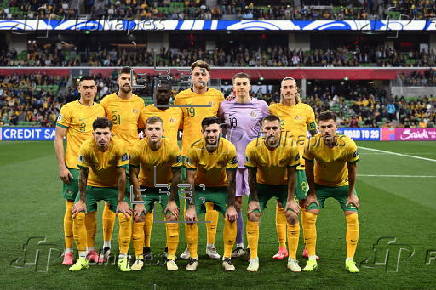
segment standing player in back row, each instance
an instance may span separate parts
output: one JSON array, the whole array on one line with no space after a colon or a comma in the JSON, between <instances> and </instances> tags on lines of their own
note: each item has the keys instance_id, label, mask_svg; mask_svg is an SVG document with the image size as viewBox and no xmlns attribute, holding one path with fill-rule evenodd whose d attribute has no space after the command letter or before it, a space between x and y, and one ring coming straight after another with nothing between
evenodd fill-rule
<instances>
[{"instance_id":1,"label":"standing player in back row","mask_svg":"<svg viewBox=\"0 0 436 290\"><path fill-rule=\"evenodd\" d=\"M249 195L250 191L248 181L248 169L244 167L245 157L245 150L248 143L259 136L260 132L260 121L269 114L267 105L265 101L256 99L250 97L251 86L249 76L245 73L241 72L234 75L232 79L233 87L233 93L237 96L232 100L227 100L221 103L219 114L227 125L226 135L226 139L230 141L236 148L238 155L238 168L236 172L236 193L235 202L238 213L238 231L236 241L236 247L231 257L236 258L245 254L244 246L244 218L241 213L242 197Z\"/></svg>"},{"instance_id":2,"label":"standing player in back row","mask_svg":"<svg viewBox=\"0 0 436 290\"><path fill-rule=\"evenodd\" d=\"M318 267L315 253L317 240L316 225L317 216L321 208L324 208L324 202L326 198L333 197L338 201L344 213L346 221L346 249L347 257L345 263L346 270L350 272L359 272L355 262L353 261L359 238L359 221L358 217L359 199L355 191L355 187L357 172L357 163L359 160L359 156L356 145L353 140L346 136L336 134L336 116L330 111L321 112L318 118L320 134L318 134L309 140L304 152L304 158L306 161L306 172L309 186L309 190L306 203L307 207L307 215L306 220L307 226L305 239L309 257L306 265L303 271L313 271Z\"/></svg>"},{"instance_id":3,"label":"standing player in back row","mask_svg":"<svg viewBox=\"0 0 436 290\"><path fill-rule=\"evenodd\" d=\"M213 88L209 88L208 84L210 76L210 69L209 64L201 60L197 60L191 66L192 87L184 90L175 96L175 105L182 106L183 116L183 121L182 125L183 129L182 142L182 155L185 157L192 144L203 137L201 131L202 130L201 123L204 118L217 116L217 114L220 104L224 99L223 94L218 90ZM218 221L219 213L214 210L211 203L206 203L206 211L205 220L211 223L206 223L207 233L207 243L206 252L209 257L213 259L220 259L220 255L216 252L215 243L216 230ZM181 259L188 259L190 255L187 249L181 255Z\"/></svg>"},{"instance_id":4,"label":"standing player in back row","mask_svg":"<svg viewBox=\"0 0 436 290\"><path fill-rule=\"evenodd\" d=\"M69 103L62 107L56 124L54 146L59 168L59 176L63 183L63 192L66 202L66 209L64 217L65 249L63 265L73 265L73 231L72 208L78 192L78 186L79 170L77 166L77 160L80 147L84 141L92 136L92 124L97 117L104 117L105 113L102 106L94 102L97 91L97 87L93 77L86 76L79 79L78 90L80 95L80 99ZM98 256L95 251L92 236L95 235L95 224L89 224L93 219L88 219L88 233L90 237L88 244L88 258L97 263ZM64 154L64 139L66 136L66 151Z\"/></svg>"},{"instance_id":5,"label":"standing player in back row","mask_svg":"<svg viewBox=\"0 0 436 290\"><path fill-rule=\"evenodd\" d=\"M117 82L119 87L118 92L107 95L102 99L100 103L105 109L107 118L112 121L113 127L113 133L115 137L122 140L126 144L127 148L131 148L139 139L138 134L138 128L144 128L144 119L142 115L142 112L145 106L143 99L132 93L132 84L131 73L132 71L130 67L124 67L119 72ZM108 204L106 203L103 213L103 238L104 242L103 247L103 252L101 255L101 263L105 260L110 253L112 234L116 215L110 210ZM153 224L152 218L149 218L146 222ZM130 186L127 182L127 188Z\"/></svg>"},{"instance_id":6,"label":"standing player in back row","mask_svg":"<svg viewBox=\"0 0 436 290\"><path fill-rule=\"evenodd\" d=\"M309 131L311 135L317 134L315 119L313 110L309 105L302 103L295 79L286 76L281 82L281 86L280 91L281 99L279 104L273 104L269 106L270 113L280 118L281 122L282 138L290 138L290 141L296 143L300 154L300 164L297 168L296 173L297 177L295 194L302 207L301 216L303 232L303 237L306 226L305 222L306 212L303 206L306 196L307 188L308 190L306 175L304 169L304 160L302 157L305 144L307 140L307 132ZM278 252L273 257L273 259L283 259L289 256L286 247L286 228L287 226L285 214L279 203L276 208L276 225L279 247ZM302 256L307 257L307 252L305 249Z\"/></svg>"}]
</instances>

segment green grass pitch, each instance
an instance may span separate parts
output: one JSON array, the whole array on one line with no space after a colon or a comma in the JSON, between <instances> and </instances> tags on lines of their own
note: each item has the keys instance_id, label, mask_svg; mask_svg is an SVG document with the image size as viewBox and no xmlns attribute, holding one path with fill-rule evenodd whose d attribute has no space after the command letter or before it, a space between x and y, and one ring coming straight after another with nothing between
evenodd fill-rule
<instances>
[{"instance_id":1,"label":"green grass pitch","mask_svg":"<svg viewBox=\"0 0 436 290\"><path fill-rule=\"evenodd\" d=\"M321 288L432 288L436 286L436 142L359 142L360 150L359 174L357 188L361 200L360 219L360 241L356 256L361 272L357 274L347 273L344 268L345 250L345 222L339 207L333 199L328 201L318 220L318 239L319 271L311 273L293 273L286 269L286 261L275 261L271 259L277 248L274 219L275 202L271 201L262 219L259 255L261 268L257 273L246 272L247 262L240 260L233 261L237 269L234 273L224 273L219 262L206 259L204 254L205 244L205 234L204 225L200 225L200 269L195 273L184 271L185 261L177 260L180 271L168 273L163 265L154 264L146 265L141 272L120 273L114 265L92 266L87 270L76 273L69 272L66 266L60 265L60 253L63 249L63 225L64 202L60 192L61 184L57 176L57 167L51 142L0 142L0 180L1 244L0 289L121 288L163 289L186 288L255 288L286 289L299 287ZM155 253L161 252L164 246L164 229L162 224L154 224L152 246ZM216 243L218 250L222 254L222 220L220 220ZM185 248L183 226L178 254ZM97 234L97 246L101 246L102 235L100 225ZM117 246L115 229L113 245ZM162 218L157 211L155 220ZM300 265L305 265L304 259L300 258ZM300 238L299 255L302 246ZM396 155L388 152L402 153Z\"/></svg>"}]
</instances>

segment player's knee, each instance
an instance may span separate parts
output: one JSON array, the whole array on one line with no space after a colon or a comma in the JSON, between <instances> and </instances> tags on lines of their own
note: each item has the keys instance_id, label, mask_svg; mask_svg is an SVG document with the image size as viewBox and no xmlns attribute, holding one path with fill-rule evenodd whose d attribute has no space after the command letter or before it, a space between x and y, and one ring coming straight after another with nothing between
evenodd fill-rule
<instances>
[{"instance_id":1,"label":"player's knee","mask_svg":"<svg viewBox=\"0 0 436 290\"><path fill-rule=\"evenodd\" d=\"M254 222L258 222L260 218L260 215L261 214L252 212L248 214L248 217L249 221Z\"/></svg>"},{"instance_id":2,"label":"player's knee","mask_svg":"<svg viewBox=\"0 0 436 290\"><path fill-rule=\"evenodd\" d=\"M287 215L287 222L292 225L294 225L298 224L298 217L296 213L292 211L289 211Z\"/></svg>"},{"instance_id":3,"label":"player's knee","mask_svg":"<svg viewBox=\"0 0 436 290\"><path fill-rule=\"evenodd\" d=\"M78 224L83 224L85 223L85 219L86 217L85 213L81 212L79 213L77 213L73 219L74 222Z\"/></svg>"},{"instance_id":4,"label":"player's knee","mask_svg":"<svg viewBox=\"0 0 436 290\"><path fill-rule=\"evenodd\" d=\"M173 214L170 213L166 215L166 221L177 221L177 217Z\"/></svg>"},{"instance_id":5,"label":"player's knee","mask_svg":"<svg viewBox=\"0 0 436 290\"><path fill-rule=\"evenodd\" d=\"M126 224L130 222L130 217L126 217L123 213L119 213L118 216L119 224L122 225Z\"/></svg>"}]
</instances>

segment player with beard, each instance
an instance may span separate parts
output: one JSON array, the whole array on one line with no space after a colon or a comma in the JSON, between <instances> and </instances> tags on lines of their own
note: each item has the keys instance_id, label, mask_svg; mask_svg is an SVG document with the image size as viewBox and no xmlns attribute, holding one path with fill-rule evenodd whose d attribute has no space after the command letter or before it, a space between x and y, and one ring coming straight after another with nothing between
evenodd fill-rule
<instances>
[{"instance_id":1,"label":"player with beard","mask_svg":"<svg viewBox=\"0 0 436 290\"><path fill-rule=\"evenodd\" d=\"M260 216L266 207L267 203L271 198L275 197L283 209L287 220L289 257L287 267L292 271L297 272L302 271L295 257L297 249L299 237L299 227L298 216L300 208L295 199L295 194L296 168L299 164L300 157L297 146L291 142L286 138L281 138L280 120L277 116L272 115L265 117L262 121L262 130L265 136L253 140L248 144L245 152L246 158L245 166L249 169L249 180L250 192L248 212L247 233L248 245L250 249L250 261L247 271L258 271L259 267L258 249Z\"/></svg>"},{"instance_id":2,"label":"player with beard","mask_svg":"<svg viewBox=\"0 0 436 290\"><path fill-rule=\"evenodd\" d=\"M191 256L185 270L194 271L198 268L198 214L206 212L205 204L208 203L223 214L225 219L223 235L224 249L222 266L227 272L236 270L231 261L232 249L235 241L237 230L237 226L236 222L238 214L235 208L235 171L238 166L237 154L236 149L229 141L221 137L220 119L216 117L208 117L201 122L202 128L203 138L193 143L188 152L186 161L187 175L187 180L193 190L187 193L187 207L185 217L187 223L186 230L186 238L190 255Z\"/></svg>"},{"instance_id":3,"label":"player with beard","mask_svg":"<svg viewBox=\"0 0 436 290\"><path fill-rule=\"evenodd\" d=\"M113 122L113 131L114 137L120 139L126 143L127 148L132 148L135 143L139 140L138 133L138 128L144 128L144 118L142 112L145 106L143 99L132 93L131 67L124 67L119 71L117 81L119 87L118 92L107 95L102 99L100 103L105 109L107 118ZM116 215L111 211L106 203L103 213L103 250L100 256L100 262L104 262L110 253L112 236L113 229ZM148 225L153 223L152 216L145 220ZM126 187L129 187L128 182Z\"/></svg>"},{"instance_id":4,"label":"player with beard","mask_svg":"<svg viewBox=\"0 0 436 290\"><path fill-rule=\"evenodd\" d=\"M175 96L175 104L182 107L183 116L182 129L183 127L182 144L182 153L185 157L192 144L198 140L203 138L201 123L205 117L212 117L217 115L220 104L224 99L223 95L219 90L207 87L210 77L210 66L204 61L198 60L191 64L191 71L192 87L184 90ZM207 239L206 254L213 259L220 259L221 256L217 253L215 246L215 239L219 213L213 209L212 204L206 204L206 211L205 220L211 223L206 223L207 235ZM185 250L186 251L179 256L183 259L188 259L190 255L189 251Z\"/></svg>"},{"instance_id":5,"label":"player with beard","mask_svg":"<svg viewBox=\"0 0 436 290\"><path fill-rule=\"evenodd\" d=\"M236 172L236 208L238 212L238 230L236 242L236 247L232 254L233 259L245 255L244 242L244 219L241 213L242 197L248 196L250 191L248 181L248 169L244 167L245 157L245 150L248 143L259 136L260 132L260 121L269 114L267 103L262 100L258 100L250 96L251 85L249 76L245 73L241 72L234 75L232 79L233 87L233 91L236 97L234 99L223 101L220 106L219 115L223 119L227 126L226 137L236 148L238 155L238 168Z\"/></svg>"},{"instance_id":6,"label":"player with beard","mask_svg":"<svg viewBox=\"0 0 436 290\"><path fill-rule=\"evenodd\" d=\"M355 187L357 172L357 163L359 160L359 156L356 145L352 139L344 135L337 135L336 118L334 113L329 111L321 112L318 118L318 126L320 133L311 138L307 144L303 156L306 161L306 171L309 188L306 204L307 208L307 221L308 225L305 236L307 251L309 256L304 271L312 271L318 268L316 257L316 243L317 239L316 224L317 217L321 208L324 208L324 203L327 198L332 197L338 201L344 213L346 221L346 248L347 256L345 262L345 267L348 272L354 273L359 272L355 262L353 261L359 238L359 220L358 215L359 199L355 191Z\"/></svg>"},{"instance_id":7,"label":"player with beard","mask_svg":"<svg viewBox=\"0 0 436 290\"><path fill-rule=\"evenodd\" d=\"M303 231L303 237L305 231L306 225L305 221L306 213L304 206L306 195L308 189L306 175L304 169L304 160L302 157L304 151L304 147L307 141L307 133L309 132L312 136L317 133L314 112L310 106L302 102L295 79L291 77L286 77L281 81L280 94L280 103L269 105L270 113L280 118L281 124L282 136L288 138L298 146L300 154L300 164L297 168L296 175L297 173L296 193L295 191L296 198L300 201L301 211L301 220ZM278 251L273 257L273 259L283 259L289 256L286 246L286 218L282 208L277 204L276 211L276 226L279 245ZM307 258L307 250L303 249L303 257Z\"/></svg>"}]
</instances>

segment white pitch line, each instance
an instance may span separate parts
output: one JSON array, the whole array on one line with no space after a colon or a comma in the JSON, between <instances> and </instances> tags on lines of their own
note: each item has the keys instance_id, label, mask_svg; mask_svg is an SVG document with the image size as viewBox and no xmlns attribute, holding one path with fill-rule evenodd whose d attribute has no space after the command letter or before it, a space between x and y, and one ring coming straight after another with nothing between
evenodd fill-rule
<instances>
[{"instance_id":1,"label":"white pitch line","mask_svg":"<svg viewBox=\"0 0 436 290\"><path fill-rule=\"evenodd\" d=\"M358 174L359 177L386 177L403 178L436 178L436 176L427 176L409 175L385 175L367 174Z\"/></svg>"},{"instance_id":2,"label":"white pitch line","mask_svg":"<svg viewBox=\"0 0 436 290\"><path fill-rule=\"evenodd\" d=\"M427 158L419 156L413 155L409 155L395 152L389 151L380 150L366 147L360 146L359 147L359 148L364 149L370 151L377 152L381 152L393 155L405 157L410 157L414 158L428 161L432 162L436 162L436 160L435 159Z\"/></svg>"}]
</instances>

